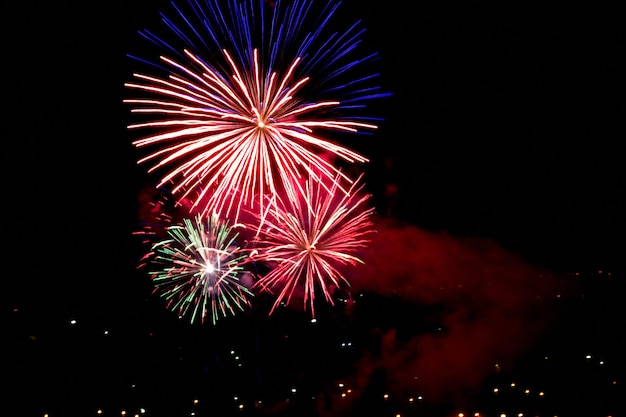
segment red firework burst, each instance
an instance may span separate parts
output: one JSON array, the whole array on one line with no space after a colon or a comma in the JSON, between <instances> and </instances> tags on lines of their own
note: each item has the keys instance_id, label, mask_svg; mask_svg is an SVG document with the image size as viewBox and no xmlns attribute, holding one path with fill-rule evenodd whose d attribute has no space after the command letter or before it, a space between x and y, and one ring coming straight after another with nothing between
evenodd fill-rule
<instances>
[{"instance_id":1,"label":"red firework burst","mask_svg":"<svg viewBox=\"0 0 626 417\"><path fill-rule=\"evenodd\" d=\"M341 32L325 27L339 4L328 3L317 20L308 0L298 0L288 7L267 7L261 2L221 2L210 0L206 10L199 10L193 2L189 18L176 8L181 22L163 18L172 40L164 40L148 30L140 33L161 50L158 61L153 62L133 57L158 69L159 74L134 72L134 81L124 84L140 96L123 100L133 106L132 112L147 118L129 125L130 129L149 129L152 133L133 142L136 147L152 149L138 163L152 163L149 172L164 171L158 186L168 186L180 201L191 200L190 212L217 216L237 222L242 211L264 212L267 195L286 194L291 200L306 192L299 187L301 178L326 182L330 179L340 179L335 188L347 192L339 184L351 184L351 179L318 155L329 152L346 163L365 163L367 158L322 136L321 131L370 132L377 127L373 118L355 114L364 108L367 100L389 95L370 83L378 76L372 73L352 78L353 70L373 60L377 55L360 56L356 51L362 31L356 24ZM310 31L305 29L309 16L316 21Z\"/></svg>"},{"instance_id":2,"label":"red firework burst","mask_svg":"<svg viewBox=\"0 0 626 417\"><path fill-rule=\"evenodd\" d=\"M363 193L362 174L352 184L346 192L338 192L339 178L333 178L330 187L325 187L320 181L307 181L304 187L305 192L295 199L287 198L275 198L276 202L267 205L268 209L261 220L256 239L256 252L252 258L256 261L268 264L270 268L268 273L260 277L254 287L277 294L270 315L281 302L289 305L296 294L302 296L305 311L309 306L313 318L315 314L315 293L321 293L327 302L333 304L333 291L350 285L343 272L345 267L362 262L357 253L369 242L367 235L374 231L370 217L374 209L367 204L371 195Z\"/></svg>"}]
</instances>

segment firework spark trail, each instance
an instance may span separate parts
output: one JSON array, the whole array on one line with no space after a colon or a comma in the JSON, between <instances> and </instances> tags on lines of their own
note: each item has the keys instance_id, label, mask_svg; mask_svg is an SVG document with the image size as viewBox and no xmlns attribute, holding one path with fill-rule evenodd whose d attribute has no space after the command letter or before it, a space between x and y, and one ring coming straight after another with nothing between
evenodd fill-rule
<instances>
[{"instance_id":1,"label":"firework spark trail","mask_svg":"<svg viewBox=\"0 0 626 417\"><path fill-rule=\"evenodd\" d=\"M367 235L374 232L370 218L374 208L366 206L371 195L362 193L362 174L352 184L347 193L338 192L338 177L332 181L330 190L319 182L307 181L306 186L306 193L296 200L288 199L277 199L276 204L268 205L268 210L257 232L256 253L252 258L256 261L274 264L267 274L259 278L254 286L273 293L277 289L277 296L270 312L270 315L280 303L284 302L288 305L297 290L303 292L304 308L310 307L312 316L315 317L315 293L319 290L324 296L326 301L333 305L333 289L349 286L349 282L342 273L341 268L346 265L362 263L357 254L369 241Z\"/></svg>"},{"instance_id":2,"label":"firework spark trail","mask_svg":"<svg viewBox=\"0 0 626 417\"><path fill-rule=\"evenodd\" d=\"M205 215L214 213L237 222L244 205L259 212L265 211L266 196L282 193L293 199L304 192L295 180L303 177L326 184L328 179L341 179L333 188L346 192L351 179L318 155L327 151L347 162L366 163L368 158L319 135L320 130L366 133L377 128L376 119L357 115L369 99L389 96L371 84L378 74L346 79L354 69L374 60L377 54L360 57L355 53L363 31L356 22L343 33L333 32L324 36L328 23L339 5L331 2L325 7L311 32L304 29L313 2L298 0L282 9L279 3L268 11L263 1L247 2L230 1L227 8L220 7L218 0L207 0L203 3L191 0L192 17L198 20L195 25L175 6L182 23L178 25L163 15L163 20L173 36L172 42L167 42L151 32L145 31L140 33L164 52L175 55L176 60L162 55L158 64L133 57L165 72L162 76L134 73L135 81L124 85L144 96L123 100L134 106L133 113L154 117L147 121L129 125L130 129L150 129L156 133L132 142L138 148L157 148L138 161L153 163L149 172L166 170L158 186L174 184L172 191L180 200L192 199L192 209Z\"/></svg>"},{"instance_id":3,"label":"firework spark trail","mask_svg":"<svg viewBox=\"0 0 626 417\"><path fill-rule=\"evenodd\" d=\"M167 307L183 316L189 316L192 323L199 320L203 323L208 314L214 325L220 316L234 315L246 307L252 294L240 279L246 272L244 266L247 261L247 253L236 244L238 224L232 226L212 216L206 217L197 216L193 219L183 218L183 224L177 224L167 228L168 238L153 244L150 261L155 270L150 272L156 291L167 300Z\"/></svg>"}]
</instances>

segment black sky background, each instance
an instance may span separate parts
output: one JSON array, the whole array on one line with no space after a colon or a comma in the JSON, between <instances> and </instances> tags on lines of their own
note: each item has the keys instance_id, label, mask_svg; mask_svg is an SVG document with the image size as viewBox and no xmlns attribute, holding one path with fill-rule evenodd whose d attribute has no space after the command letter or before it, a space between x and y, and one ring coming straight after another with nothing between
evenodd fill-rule
<instances>
[{"instance_id":1,"label":"black sky background","mask_svg":"<svg viewBox=\"0 0 626 417\"><path fill-rule=\"evenodd\" d=\"M538 278L526 281L526 265L486 244L502 263L490 264L460 238L484 237L531 264L562 272L605 270L623 278L626 271L624 132L624 23L617 7L547 3L509 2L393 2L345 0L341 12L368 27L363 47L380 52L381 85L394 96L372 104L372 112L385 118L374 136L353 143L372 160L364 167L367 184L381 213L386 212L388 202L382 194L385 182L395 182L400 192L391 215L415 228L382 231L381 236L406 236L391 243L377 242L385 262L361 270L364 285L385 296L403 290L404 268L429 268L403 295L411 302L437 301L476 315L455 327L449 316L451 347L468 342L471 365L500 342L497 336L513 333L525 336L532 327L523 315L536 312L528 302L544 284L552 295L552 282ZM20 392L23 405L77 400L70 388L91 392L110 389L111 402L125 403L120 387L136 373L149 382L167 381L160 389L194 384L177 377L189 370L177 368L175 344L204 347L215 334L248 338L246 332L225 327L186 330L149 298L148 277L135 271L142 250L132 232L137 229L138 194L148 180L126 127L130 120L123 83L130 79L134 63L125 56L144 45L136 31L157 24L159 12L170 8L166 0L116 0L110 1L4 2L2 6L3 118L4 252L3 285L0 301L8 318L9 336L18 334L9 361L9 385L45 393L46 399ZM565 358L575 358L590 343L597 348L617 346L611 358L622 359L623 337L601 337L601 333L621 334L619 293L608 291L610 296L588 308L565 310L572 322L566 331L551 333L550 341L572 340ZM390 302L384 306L394 327L406 317L404 307ZM77 314L85 324L78 334L59 325ZM110 325L117 335L102 344L97 330ZM466 289L438 290L458 277ZM274 319L259 323L274 336ZM377 316L362 322L367 329L383 319ZM394 162L390 172L383 167L387 156ZM162 335L155 341L146 336L146 330ZM87 377L101 372L114 380ZM158 374L171 365L173 377ZM378 271L386 271L388 280L379 280ZM266 353L275 351L270 336ZM446 353L434 346L431 356ZM122 336L140 343L130 346ZM483 279L496 285L482 288ZM588 393L585 381L578 392ZM389 254L395 246L405 252ZM435 372L442 377L459 375Z\"/></svg>"},{"instance_id":2,"label":"black sky background","mask_svg":"<svg viewBox=\"0 0 626 417\"><path fill-rule=\"evenodd\" d=\"M619 145L623 132L620 114L623 109L623 91L619 76L624 67L619 45L624 33L612 10L547 4L540 7L484 3L468 5L455 2L420 8L407 16L391 5L371 14L383 18L385 27L392 27L395 18L404 15L396 24L401 30L385 32L382 50L391 75L391 88L396 94L379 143L391 142L403 198L401 214L424 228L495 238L507 247L526 255L528 260L560 268L618 268L623 248L624 181L623 154Z\"/></svg>"},{"instance_id":3,"label":"black sky background","mask_svg":"<svg viewBox=\"0 0 626 417\"><path fill-rule=\"evenodd\" d=\"M385 118L376 134L361 145L369 158L366 180L378 206L385 207L381 186L389 178L399 186L399 199L394 208L395 217L424 229L448 232L455 236L477 236L490 238L534 264L565 271L584 269L623 270L626 171L624 167L623 23L617 10L598 6L486 2L440 2L407 6L399 2L345 1L342 12L362 20L367 30L364 46L381 53L382 85L394 96L372 104L372 112ZM4 153L7 259L17 272L12 281L19 284L14 296L33 297L23 286L23 274L41 290L40 298L61 282L96 293L125 285L123 274L136 265L135 242L129 233L136 228L137 191L146 183L144 167L136 167L137 156L128 131L129 109L122 104L133 63L125 55L139 46L137 31L156 23L158 11L166 10L167 2L130 0L99 3L70 1L3 4L4 31L5 141ZM392 172L383 170L383 160L390 155L393 161Z\"/></svg>"}]
</instances>

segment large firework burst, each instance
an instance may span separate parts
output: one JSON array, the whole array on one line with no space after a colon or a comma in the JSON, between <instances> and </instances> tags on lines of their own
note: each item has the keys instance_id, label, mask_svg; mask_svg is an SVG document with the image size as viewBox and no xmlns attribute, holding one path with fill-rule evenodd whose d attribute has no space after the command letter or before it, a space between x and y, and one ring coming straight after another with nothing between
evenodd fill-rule
<instances>
[{"instance_id":1,"label":"large firework burst","mask_svg":"<svg viewBox=\"0 0 626 417\"><path fill-rule=\"evenodd\" d=\"M156 291L167 300L167 306L181 316L189 316L191 322L203 321L210 315L213 325L221 317L241 311L249 304L251 293L240 279L247 273L244 267L247 259L245 251L240 248L236 241L238 236L237 225L231 225L212 216L206 217L197 216L192 219L184 218L183 223L170 226L166 229L168 237L154 244L149 257L151 265L155 268L150 272Z\"/></svg>"},{"instance_id":2,"label":"large firework burst","mask_svg":"<svg viewBox=\"0 0 626 417\"><path fill-rule=\"evenodd\" d=\"M364 31L358 22L338 33L329 24L340 3L322 2L321 10L316 10L312 1L302 0L267 2L263 0L188 0L188 13L174 5L174 18L162 16L168 38L147 30L139 33L157 47L160 59L154 60L132 57L149 65L149 72L134 74L135 81L126 83L126 87L138 92L139 97L124 100L133 106L133 112L145 116L146 120L129 125L130 129L149 128L152 134L132 142L137 148L152 148L138 163L151 162L150 172L163 169L164 173L158 186L172 186L172 193L182 199L192 199L192 210L206 215L216 213L237 222L243 206L261 213L269 195L281 193L295 199L304 192L294 179L303 177L326 184L328 179L341 179L334 187L335 192L348 190L339 185L353 182L335 167L319 156L320 152L329 152L344 161L363 163L367 158L322 136L321 131L337 131L367 133L376 128L376 119L359 115L368 100L389 95L374 84L378 74L355 71L377 58L377 53L361 55L358 49Z\"/></svg>"},{"instance_id":3,"label":"large firework burst","mask_svg":"<svg viewBox=\"0 0 626 417\"><path fill-rule=\"evenodd\" d=\"M310 308L311 314L315 316L315 293L322 293L326 301L333 304L333 289L345 288L349 283L342 270L344 266L362 263L357 253L369 242L367 235L374 231L370 216L374 210L366 204L371 196L362 192L361 174L352 184L346 193L337 191L339 178L334 178L329 189L320 182L308 181L305 186L305 193L295 200L277 198L275 204L269 204L267 212L257 233L256 252L252 258L256 261L271 264L270 271L256 282L255 286L277 295L270 314L282 303L290 304L295 293L303 295L304 309Z\"/></svg>"}]
</instances>

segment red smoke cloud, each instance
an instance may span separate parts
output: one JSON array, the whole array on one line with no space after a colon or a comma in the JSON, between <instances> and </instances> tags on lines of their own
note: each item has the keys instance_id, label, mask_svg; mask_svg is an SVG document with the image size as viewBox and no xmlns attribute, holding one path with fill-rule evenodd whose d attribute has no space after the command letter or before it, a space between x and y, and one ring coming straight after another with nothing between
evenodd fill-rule
<instances>
[{"instance_id":1,"label":"red smoke cloud","mask_svg":"<svg viewBox=\"0 0 626 417\"><path fill-rule=\"evenodd\" d=\"M453 237L446 233L436 233L388 220L377 222L377 232L368 248L362 255L364 263L351 272L352 290L381 294L404 302L441 306L435 319L441 326L441 331L417 334L412 337L399 337L395 328L373 329L380 337L380 347L366 351L357 364L352 390L355 398L368 393L376 376L384 375L384 388L391 398L423 396L424 402L457 406L469 405L486 377L498 369L506 371L519 356L528 351L558 318L558 301L570 295L577 285L571 278L554 275L544 268L528 264L519 256L486 239ZM328 402L321 415L332 415Z\"/></svg>"}]
</instances>

